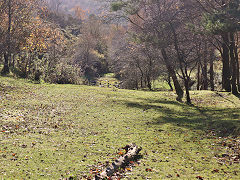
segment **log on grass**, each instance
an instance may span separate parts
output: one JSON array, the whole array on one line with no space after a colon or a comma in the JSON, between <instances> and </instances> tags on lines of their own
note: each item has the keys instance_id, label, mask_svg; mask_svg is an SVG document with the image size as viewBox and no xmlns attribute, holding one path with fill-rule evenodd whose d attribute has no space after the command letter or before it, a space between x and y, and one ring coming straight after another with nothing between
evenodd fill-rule
<instances>
[{"instance_id":1,"label":"log on grass","mask_svg":"<svg viewBox=\"0 0 240 180\"><path fill-rule=\"evenodd\" d=\"M127 165L132 160L136 157L141 150L142 149L140 146L140 149L137 145L133 144L130 144L132 145L127 145L124 149L126 150L126 154L122 156L118 159L116 160L99 175L95 176L95 180L107 178L112 176L118 169Z\"/></svg>"}]
</instances>

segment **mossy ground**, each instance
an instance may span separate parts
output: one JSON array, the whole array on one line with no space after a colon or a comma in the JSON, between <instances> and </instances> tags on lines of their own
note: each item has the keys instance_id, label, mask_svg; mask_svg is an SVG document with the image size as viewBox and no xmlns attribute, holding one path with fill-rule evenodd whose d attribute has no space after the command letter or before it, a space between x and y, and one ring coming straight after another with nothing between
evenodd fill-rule
<instances>
[{"instance_id":1,"label":"mossy ground","mask_svg":"<svg viewBox=\"0 0 240 180\"><path fill-rule=\"evenodd\" d=\"M171 92L156 92L136 91L88 86L40 84L33 84L23 80L4 77L0 77L0 179L57 179L73 177L80 180L84 175L91 176L90 169L113 159L118 156L118 149L133 142L142 147L141 153L144 157L140 160L140 164L124 174L131 179L194 179L198 176L207 179L240 179L239 161L232 161L230 157L233 153L229 147L222 145L223 139L238 142L239 138L240 116L240 99L228 93L204 91L198 92L191 92L194 106L190 106L175 101L175 94ZM226 157L225 153L230 158L221 160L217 157Z\"/></svg>"}]
</instances>

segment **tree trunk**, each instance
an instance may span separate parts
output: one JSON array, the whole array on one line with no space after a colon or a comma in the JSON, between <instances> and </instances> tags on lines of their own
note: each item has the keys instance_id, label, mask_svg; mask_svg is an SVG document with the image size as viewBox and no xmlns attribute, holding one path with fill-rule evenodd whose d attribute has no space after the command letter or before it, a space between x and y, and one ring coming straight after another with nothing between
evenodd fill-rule
<instances>
[{"instance_id":1,"label":"tree trunk","mask_svg":"<svg viewBox=\"0 0 240 180\"><path fill-rule=\"evenodd\" d=\"M167 55L165 49L162 48L161 51L163 58L164 61L167 68L169 74L172 78L173 82L176 92L176 93L178 96L176 99L176 100L181 102L183 97L184 92L183 91L179 83L178 79L176 75L176 73L174 69L171 65L171 63L170 63Z\"/></svg>"},{"instance_id":2,"label":"tree trunk","mask_svg":"<svg viewBox=\"0 0 240 180\"><path fill-rule=\"evenodd\" d=\"M152 90L151 78L149 74L148 73L146 78L147 82L147 86L150 91Z\"/></svg>"},{"instance_id":3,"label":"tree trunk","mask_svg":"<svg viewBox=\"0 0 240 180\"><path fill-rule=\"evenodd\" d=\"M14 69L15 65L15 53L13 56L12 62L12 66Z\"/></svg>"},{"instance_id":4,"label":"tree trunk","mask_svg":"<svg viewBox=\"0 0 240 180\"><path fill-rule=\"evenodd\" d=\"M136 77L135 82L135 88L138 90L139 89L138 84L138 79Z\"/></svg>"},{"instance_id":5,"label":"tree trunk","mask_svg":"<svg viewBox=\"0 0 240 180\"><path fill-rule=\"evenodd\" d=\"M101 171L100 175L96 175L94 179L96 180L105 179L111 179L111 177L114 173L115 172L121 168L127 165L131 161L138 155L142 148L140 148L134 144L129 145L131 146L126 146L127 148L127 153L123 156L116 160L108 167L102 172Z\"/></svg>"},{"instance_id":6,"label":"tree trunk","mask_svg":"<svg viewBox=\"0 0 240 180\"><path fill-rule=\"evenodd\" d=\"M30 54L27 58L26 56L26 61L24 69L24 71L23 74L24 72L23 76L24 78L28 78L28 69L31 55L30 57Z\"/></svg>"},{"instance_id":7,"label":"tree trunk","mask_svg":"<svg viewBox=\"0 0 240 180\"><path fill-rule=\"evenodd\" d=\"M190 77L189 77L187 72L187 68L185 66L185 70L184 83L185 87L186 95L187 104L191 104L190 91L189 93L190 86L189 88L190 81Z\"/></svg>"},{"instance_id":8,"label":"tree trunk","mask_svg":"<svg viewBox=\"0 0 240 180\"><path fill-rule=\"evenodd\" d=\"M239 64L238 49L237 45L235 45L234 48L234 53L236 65L236 74L237 84L238 90L240 93L240 72L239 67L240 69Z\"/></svg>"},{"instance_id":9,"label":"tree trunk","mask_svg":"<svg viewBox=\"0 0 240 180\"><path fill-rule=\"evenodd\" d=\"M148 55L149 60L149 64L147 76L147 86L151 92L152 88L151 80L152 74L152 65L153 67L152 58L149 56Z\"/></svg>"},{"instance_id":10,"label":"tree trunk","mask_svg":"<svg viewBox=\"0 0 240 180\"><path fill-rule=\"evenodd\" d=\"M140 86L142 90L143 87L143 76L141 74L140 81Z\"/></svg>"},{"instance_id":11,"label":"tree trunk","mask_svg":"<svg viewBox=\"0 0 240 180\"><path fill-rule=\"evenodd\" d=\"M237 82L238 90L240 93L240 76L239 63L238 56L235 55L236 60L237 72Z\"/></svg>"},{"instance_id":12,"label":"tree trunk","mask_svg":"<svg viewBox=\"0 0 240 180\"><path fill-rule=\"evenodd\" d=\"M214 53L214 51L213 48L210 52L210 83L211 91L214 91L215 90L214 85L214 56L215 58Z\"/></svg>"},{"instance_id":13,"label":"tree trunk","mask_svg":"<svg viewBox=\"0 0 240 180\"><path fill-rule=\"evenodd\" d=\"M11 24L12 20L11 9L11 0L9 0L8 3L8 28L6 42L7 47L7 51L8 52L4 53L4 66L2 72L3 75L5 75L9 73L10 72L9 69L9 63L11 56Z\"/></svg>"},{"instance_id":14,"label":"tree trunk","mask_svg":"<svg viewBox=\"0 0 240 180\"><path fill-rule=\"evenodd\" d=\"M184 80L185 87L186 95L187 104L191 104L191 101L189 89L189 81L188 80Z\"/></svg>"},{"instance_id":15,"label":"tree trunk","mask_svg":"<svg viewBox=\"0 0 240 180\"><path fill-rule=\"evenodd\" d=\"M207 90L208 88L208 84L207 69L207 57L208 59L207 53L208 55L207 51L208 53L207 47L208 49L207 42L205 42L204 49L203 65L203 72L202 70L203 76L203 87L202 85L203 89L203 90Z\"/></svg>"},{"instance_id":16,"label":"tree trunk","mask_svg":"<svg viewBox=\"0 0 240 180\"><path fill-rule=\"evenodd\" d=\"M232 93L236 95L238 94L237 83L237 71L236 60L234 52L234 48L235 44L234 34L232 33L230 33L230 44L229 48L230 52L230 59L232 71L231 83L232 87Z\"/></svg>"},{"instance_id":17,"label":"tree trunk","mask_svg":"<svg viewBox=\"0 0 240 180\"><path fill-rule=\"evenodd\" d=\"M172 92L173 90L173 88L171 82L171 76L168 74L167 82L171 90Z\"/></svg>"},{"instance_id":18,"label":"tree trunk","mask_svg":"<svg viewBox=\"0 0 240 180\"><path fill-rule=\"evenodd\" d=\"M138 59L136 62L136 66L137 66L141 73L140 82L140 87L143 88L143 82L144 74L142 69L140 65Z\"/></svg>"},{"instance_id":19,"label":"tree trunk","mask_svg":"<svg viewBox=\"0 0 240 180\"><path fill-rule=\"evenodd\" d=\"M4 66L1 72L2 75L5 75L9 73L9 58L8 53L4 53Z\"/></svg>"},{"instance_id":20,"label":"tree trunk","mask_svg":"<svg viewBox=\"0 0 240 180\"><path fill-rule=\"evenodd\" d=\"M187 64L185 62L183 57L180 52L178 40L176 32L171 22L170 21L170 26L173 34L174 40L174 47L177 54L177 58L180 66L180 70L181 70L184 81L185 88L186 94L186 96L187 104L191 104L190 94L189 91L189 87L190 77L188 75L187 68ZM184 68L183 66L184 63Z\"/></svg>"},{"instance_id":21,"label":"tree trunk","mask_svg":"<svg viewBox=\"0 0 240 180\"><path fill-rule=\"evenodd\" d=\"M222 35L223 42L222 45L223 52L222 57L223 64L222 75L222 84L223 90L224 88L227 92L231 92L230 74L229 57L229 47L228 49L229 42L228 33L225 33L223 34Z\"/></svg>"},{"instance_id":22,"label":"tree trunk","mask_svg":"<svg viewBox=\"0 0 240 180\"><path fill-rule=\"evenodd\" d=\"M200 80L201 82L200 73L201 67L200 66L200 62L198 63L197 74L197 90L200 90L200 82L201 84Z\"/></svg>"}]
</instances>

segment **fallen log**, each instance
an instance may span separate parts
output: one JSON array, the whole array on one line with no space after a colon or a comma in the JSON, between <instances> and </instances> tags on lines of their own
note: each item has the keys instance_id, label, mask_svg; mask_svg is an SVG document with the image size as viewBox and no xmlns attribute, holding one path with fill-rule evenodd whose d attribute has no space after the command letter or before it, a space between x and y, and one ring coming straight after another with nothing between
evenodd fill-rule
<instances>
[{"instance_id":1,"label":"fallen log","mask_svg":"<svg viewBox=\"0 0 240 180\"><path fill-rule=\"evenodd\" d=\"M95 180L99 180L108 178L112 176L116 171L123 167L127 166L129 163L131 161L137 156L142 149L143 148L136 146L138 145L132 144L127 146L123 148L126 150L126 154L122 156L118 159L116 160L102 172L98 175L95 176Z\"/></svg>"}]
</instances>

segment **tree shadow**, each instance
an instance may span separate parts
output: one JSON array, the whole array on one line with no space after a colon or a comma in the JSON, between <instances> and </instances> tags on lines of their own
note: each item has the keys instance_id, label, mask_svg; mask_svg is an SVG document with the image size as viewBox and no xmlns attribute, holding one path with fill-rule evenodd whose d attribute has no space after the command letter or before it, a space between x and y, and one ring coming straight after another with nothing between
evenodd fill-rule
<instances>
[{"instance_id":1,"label":"tree shadow","mask_svg":"<svg viewBox=\"0 0 240 180\"><path fill-rule=\"evenodd\" d=\"M235 94L233 95L240 99L240 94Z\"/></svg>"},{"instance_id":2,"label":"tree shadow","mask_svg":"<svg viewBox=\"0 0 240 180\"><path fill-rule=\"evenodd\" d=\"M240 134L240 108L216 108L200 107L193 105L189 105L175 101L159 100L145 99L140 102L135 102L125 101L125 103L128 107L142 109L144 112L151 109L162 114L158 118L154 118L147 124L158 125L162 125L168 123L172 124L176 126L179 126L193 130L201 130L206 132L210 130L215 132L215 134L222 137L231 136L236 136ZM174 105L173 107L170 105Z\"/></svg>"}]
</instances>

